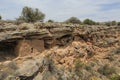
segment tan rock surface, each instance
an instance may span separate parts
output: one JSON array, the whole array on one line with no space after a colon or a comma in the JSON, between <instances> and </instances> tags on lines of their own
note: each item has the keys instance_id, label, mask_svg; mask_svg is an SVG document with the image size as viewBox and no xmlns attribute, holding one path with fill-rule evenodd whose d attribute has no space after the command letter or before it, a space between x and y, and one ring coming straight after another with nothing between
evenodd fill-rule
<instances>
[{"instance_id":1,"label":"tan rock surface","mask_svg":"<svg viewBox=\"0 0 120 80\"><path fill-rule=\"evenodd\" d=\"M74 25L55 23L40 23L38 22L33 24L31 23L25 23L18 25L12 24L14 23L4 23L0 24L0 80L53 80L110 80L110 78L118 76L119 78L120 70L120 27L116 26L109 26L111 27L104 26L98 25L100 26L88 26Z\"/></svg>"}]
</instances>

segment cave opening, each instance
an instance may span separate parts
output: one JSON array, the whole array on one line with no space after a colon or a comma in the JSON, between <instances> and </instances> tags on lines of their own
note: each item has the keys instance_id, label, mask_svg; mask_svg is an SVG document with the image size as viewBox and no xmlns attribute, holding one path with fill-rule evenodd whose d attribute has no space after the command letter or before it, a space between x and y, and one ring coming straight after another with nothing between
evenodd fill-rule
<instances>
[{"instance_id":1,"label":"cave opening","mask_svg":"<svg viewBox=\"0 0 120 80\"><path fill-rule=\"evenodd\" d=\"M15 54L15 49L17 45L18 42L16 41L12 41L14 42L0 42L0 61L11 60L15 58L16 56L17 58L16 52Z\"/></svg>"},{"instance_id":2,"label":"cave opening","mask_svg":"<svg viewBox=\"0 0 120 80\"><path fill-rule=\"evenodd\" d=\"M74 39L72 35L68 34L69 35L65 35L57 39L59 42L60 43L56 45L59 45L61 47L66 46L71 43Z\"/></svg>"}]
</instances>

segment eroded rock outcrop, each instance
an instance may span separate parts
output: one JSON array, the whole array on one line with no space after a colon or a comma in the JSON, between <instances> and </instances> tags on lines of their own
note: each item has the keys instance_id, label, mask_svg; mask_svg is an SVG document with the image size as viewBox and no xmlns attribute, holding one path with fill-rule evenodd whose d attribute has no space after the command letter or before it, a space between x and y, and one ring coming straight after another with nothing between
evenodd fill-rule
<instances>
[{"instance_id":1,"label":"eroded rock outcrop","mask_svg":"<svg viewBox=\"0 0 120 80\"><path fill-rule=\"evenodd\" d=\"M56 23L25 23L17 25L10 23L1 23L0 28L0 80L108 80L117 76L119 79L120 69L120 50L119 52L120 46L120 27L116 26L109 26L111 27L103 26L88 26L72 25Z\"/></svg>"}]
</instances>

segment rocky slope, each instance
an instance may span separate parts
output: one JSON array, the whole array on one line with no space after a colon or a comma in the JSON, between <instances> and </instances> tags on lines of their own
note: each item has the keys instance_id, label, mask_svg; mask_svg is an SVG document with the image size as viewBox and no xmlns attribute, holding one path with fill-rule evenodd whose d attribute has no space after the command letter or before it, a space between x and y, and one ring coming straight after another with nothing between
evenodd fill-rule
<instances>
[{"instance_id":1,"label":"rocky slope","mask_svg":"<svg viewBox=\"0 0 120 80\"><path fill-rule=\"evenodd\" d=\"M16 25L12 23L6 23L0 22L0 80L120 80L120 27L116 26L101 26L103 25L97 26L74 25L55 23L24 23L17 25Z\"/></svg>"}]
</instances>

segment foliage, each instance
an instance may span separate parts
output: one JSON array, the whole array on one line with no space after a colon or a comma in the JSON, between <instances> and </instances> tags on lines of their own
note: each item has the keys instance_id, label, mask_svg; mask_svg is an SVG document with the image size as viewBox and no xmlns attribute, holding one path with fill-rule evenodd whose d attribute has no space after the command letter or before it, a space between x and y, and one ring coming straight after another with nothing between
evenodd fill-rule
<instances>
[{"instance_id":1,"label":"foliage","mask_svg":"<svg viewBox=\"0 0 120 80\"><path fill-rule=\"evenodd\" d=\"M90 65L86 65L85 68L87 71L91 71L92 69Z\"/></svg>"},{"instance_id":2,"label":"foliage","mask_svg":"<svg viewBox=\"0 0 120 80\"><path fill-rule=\"evenodd\" d=\"M2 18L2 16L0 16L0 21Z\"/></svg>"},{"instance_id":3,"label":"foliage","mask_svg":"<svg viewBox=\"0 0 120 80\"><path fill-rule=\"evenodd\" d=\"M111 24L113 26L114 26L118 23L116 21L112 21Z\"/></svg>"},{"instance_id":4,"label":"foliage","mask_svg":"<svg viewBox=\"0 0 120 80\"><path fill-rule=\"evenodd\" d=\"M72 17L70 18L64 22L67 23L71 23L76 24L80 24L81 22L78 18L74 17Z\"/></svg>"},{"instance_id":5,"label":"foliage","mask_svg":"<svg viewBox=\"0 0 120 80\"><path fill-rule=\"evenodd\" d=\"M109 22L105 22L106 27L107 26L111 26L111 23Z\"/></svg>"},{"instance_id":6,"label":"foliage","mask_svg":"<svg viewBox=\"0 0 120 80\"><path fill-rule=\"evenodd\" d=\"M112 73L116 73L116 72L115 68L111 67L107 64L103 66L98 69L98 72L103 75L108 76L114 74Z\"/></svg>"},{"instance_id":7,"label":"foliage","mask_svg":"<svg viewBox=\"0 0 120 80\"><path fill-rule=\"evenodd\" d=\"M75 69L79 69L84 67L84 64L79 60L77 60L75 64Z\"/></svg>"},{"instance_id":8,"label":"foliage","mask_svg":"<svg viewBox=\"0 0 120 80\"><path fill-rule=\"evenodd\" d=\"M84 65L80 60L76 60L75 65L75 71L76 75L79 75L77 76L82 77L82 73L83 75L82 71L83 67L84 69Z\"/></svg>"},{"instance_id":9,"label":"foliage","mask_svg":"<svg viewBox=\"0 0 120 80\"><path fill-rule=\"evenodd\" d=\"M105 58L108 59L110 61L114 61L114 55L109 55Z\"/></svg>"},{"instance_id":10,"label":"foliage","mask_svg":"<svg viewBox=\"0 0 120 80\"><path fill-rule=\"evenodd\" d=\"M89 19L85 19L83 22L83 24L91 25L95 25L97 23L94 21Z\"/></svg>"},{"instance_id":11,"label":"foliage","mask_svg":"<svg viewBox=\"0 0 120 80\"><path fill-rule=\"evenodd\" d=\"M104 23L106 24L104 25L109 26L113 26L117 25L117 22L115 21L109 21Z\"/></svg>"},{"instance_id":12,"label":"foliage","mask_svg":"<svg viewBox=\"0 0 120 80\"><path fill-rule=\"evenodd\" d=\"M45 18L45 14L40 11L38 11L40 10L36 8L36 9L31 8L26 6L26 7L23 8L21 15L17 20L19 20L27 22L34 22L39 21L43 22L44 18Z\"/></svg>"},{"instance_id":13,"label":"foliage","mask_svg":"<svg viewBox=\"0 0 120 80\"><path fill-rule=\"evenodd\" d=\"M53 20L49 19L51 20L46 21L52 23L55 21Z\"/></svg>"},{"instance_id":14,"label":"foliage","mask_svg":"<svg viewBox=\"0 0 120 80\"><path fill-rule=\"evenodd\" d=\"M120 26L120 22L118 22L117 25Z\"/></svg>"},{"instance_id":15,"label":"foliage","mask_svg":"<svg viewBox=\"0 0 120 80\"><path fill-rule=\"evenodd\" d=\"M112 77L110 80L120 80L120 75L115 75L117 76Z\"/></svg>"},{"instance_id":16,"label":"foliage","mask_svg":"<svg viewBox=\"0 0 120 80\"><path fill-rule=\"evenodd\" d=\"M120 54L120 47L115 50L115 54Z\"/></svg>"},{"instance_id":17,"label":"foliage","mask_svg":"<svg viewBox=\"0 0 120 80\"><path fill-rule=\"evenodd\" d=\"M96 22L96 25L100 25L100 22Z\"/></svg>"}]
</instances>

